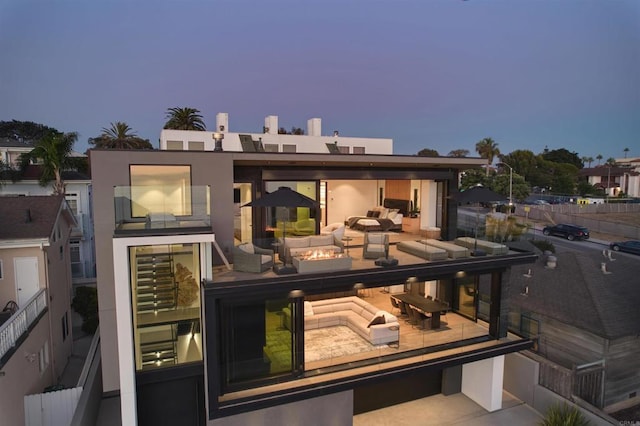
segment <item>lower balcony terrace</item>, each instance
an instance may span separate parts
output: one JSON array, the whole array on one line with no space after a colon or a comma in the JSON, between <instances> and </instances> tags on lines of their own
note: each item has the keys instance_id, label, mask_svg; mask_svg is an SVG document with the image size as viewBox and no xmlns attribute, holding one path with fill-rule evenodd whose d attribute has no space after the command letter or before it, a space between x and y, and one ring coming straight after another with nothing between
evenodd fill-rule
<instances>
[{"instance_id":1,"label":"lower balcony terrace","mask_svg":"<svg viewBox=\"0 0 640 426\"><path fill-rule=\"evenodd\" d=\"M312 396L319 389L353 387L354 383L433 369L440 371L447 367L520 350L530 346L530 340L506 333L500 326L501 275L511 265L530 263L537 259L533 253L507 250L503 254L457 257L432 260L397 248L402 241L414 241L417 236L398 233L390 238L388 257L397 259L398 265L376 265L376 259L365 258L361 242L351 239L348 251L350 268L332 271L278 274L278 269L255 273L231 270L215 266L212 280L205 287L207 329L234 330L220 333L212 344L225 349L221 352L208 351L206 364L220 366L217 370L210 369L209 378L217 377L221 392L209 390L209 402L227 415L247 410L258 401L292 401L304 394ZM338 308L326 310L321 306L343 304L357 305L358 312L370 311L364 320L352 312L342 313ZM374 323L372 317L382 313L386 313L384 325ZM318 319L316 324L306 314L309 303ZM437 310L428 308L431 302L439 304ZM242 337L242 342L233 338L234 334Z\"/></svg>"}]
</instances>

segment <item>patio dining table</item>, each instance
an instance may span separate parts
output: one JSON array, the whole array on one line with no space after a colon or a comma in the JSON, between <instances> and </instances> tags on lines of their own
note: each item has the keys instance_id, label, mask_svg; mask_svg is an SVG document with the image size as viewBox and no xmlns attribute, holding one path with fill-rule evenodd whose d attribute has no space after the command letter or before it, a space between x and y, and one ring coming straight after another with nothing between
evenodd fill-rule
<instances>
[{"instance_id":1,"label":"patio dining table","mask_svg":"<svg viewBox=\"0 0 640 426\"><path fill-rule=\"evenodd\" d=\"M431 328L434 329L440 328L441 323L440 318L441 312L448 309L448 305L441 302L425 298L417 295L405 293L391 294L391 297L408 304L421 311L426 314L431 314Z\"/></svg>"}]
</instances>

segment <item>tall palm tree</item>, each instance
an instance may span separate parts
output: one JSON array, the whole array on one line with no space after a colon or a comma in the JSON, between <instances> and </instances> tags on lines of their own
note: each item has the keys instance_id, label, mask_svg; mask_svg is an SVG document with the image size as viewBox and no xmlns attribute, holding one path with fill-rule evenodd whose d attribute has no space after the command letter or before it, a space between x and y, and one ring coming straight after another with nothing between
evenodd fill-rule
<instances>
[{"instance_id":1,"label":"tall palm tree","mask_svg":"<svg viewBox=\"0 0 640 426\"><path fill-rule=\"evenodd\" d=\"M67 133L63 133L55 131L50 131L41 138L30 152L21 154L20 159L20 166L24 168L35 160L40 161L42 168L42 173L39 180L40 186L45 186L53 180L53 190L55 195L65 195L65 185L62 176L62 171L70 167L71 163L70 155L74 144L78 136L76 132Z\"/></svg>"},{"instance_id":2,"label":"tall palm tree","mask_svg":"<svg viewBox=\"0 0 640 426\"><path fill-rule=\"evenodd\" d=\"M149 140L140 138L125 122L111 122L109 128L102 128L102 132L101 135L95 138L90 138L88 142L96 148L105 149L153 149L153 147L149 141Z\"/></svg>"},{"instance_id":3,"label":"tall palm tree","mask_svg":"<svg viewBox=\"0 0 640 426\"><path fill-rule=\"evenodd\" d=\"M596 158L598 161L598 165L600 165L600 163L603 158L602 154L598 154L596 157Z\"/></svg>"},{"instance_id":4,"label":"tall palm tree","mask_svg":"<svg viewBox=\"0 0 640 426\"><path fill-rule=\"evenodd\" d=\"M585 160L588 164L588 167L591 168L591 165L594 160L594 158L590 156L588 156L588 158L587 156Z\"/></svg>"},{"instance_id":5,"label":"tall palm tree","mask_svg":"<svg viewBox=\"0 0 640 426\"><path fill-rule=\"evenodd\" d=\"M624 153L624 158L627 158L627 155L630 150L628 147L626 147L623 149Z\"/></svg>"},{"instance_id":6,"label":"tall palm tree","mask_svg":"<svg viewBox=\"0 0 640 426\"><path fill-rule=\"evenodd\" d=\"M183 108L177 107L168 108L166 115L167 121L164 126L164 129L185 130L190 130L205 131L206 127L203 118L198 109L186 107Z\"/></svg>"},{"instance_id":7,"label":"tall palm tree","mask_svg":"<svg viewBox=\"0 0 640 426\"><path fill-rule=\"evenodd\" d=\"M500 155L500 151L496 142L491 138L485 138L480 141L476 143L476 150L481 158L487 159L488 163L486 169L486 173L488 177L489 174L489 168L493 162L494 158Z\"/></svg>"}]
</instances>

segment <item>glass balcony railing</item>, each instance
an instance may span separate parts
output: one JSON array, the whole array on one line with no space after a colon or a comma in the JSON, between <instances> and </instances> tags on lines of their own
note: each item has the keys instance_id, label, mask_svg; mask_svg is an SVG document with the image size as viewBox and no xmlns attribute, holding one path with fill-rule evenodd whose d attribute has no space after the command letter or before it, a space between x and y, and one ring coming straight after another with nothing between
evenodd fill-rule
<instances>
[{"instance_id":1,"label":"glass balcony railing","mask_svg":"<svg viewBox=\"0 0 640 426\"><path fill-rule=\"evenodd\" d=\"M115 226L116 232L155 232L159 230L176 229L211 228L210 213L210 186L200 186L152 185L150 186L114 186Z\"/></svg>"}]
</instances>

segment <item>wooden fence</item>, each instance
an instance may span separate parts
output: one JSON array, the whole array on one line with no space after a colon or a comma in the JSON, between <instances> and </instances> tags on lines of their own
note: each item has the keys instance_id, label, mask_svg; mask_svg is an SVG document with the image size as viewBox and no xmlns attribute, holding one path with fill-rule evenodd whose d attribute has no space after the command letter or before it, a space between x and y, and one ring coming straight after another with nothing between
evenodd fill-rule
<instances>
[{"instance_id":1,"label":"wooden fence","mask_svg":"<svg viewBox=\"0 0 640 426\"><path fill-rule=\"evenodd\" d=\"M599 361L592 363L576 366L572 369L565 368L540 357L535 357L540 366L539 375L539 384L544 387L568 399L571 399L576 396L594 406L602 408L603 404L604 368L604 361Z\"/></svg>"}]
</instances>

